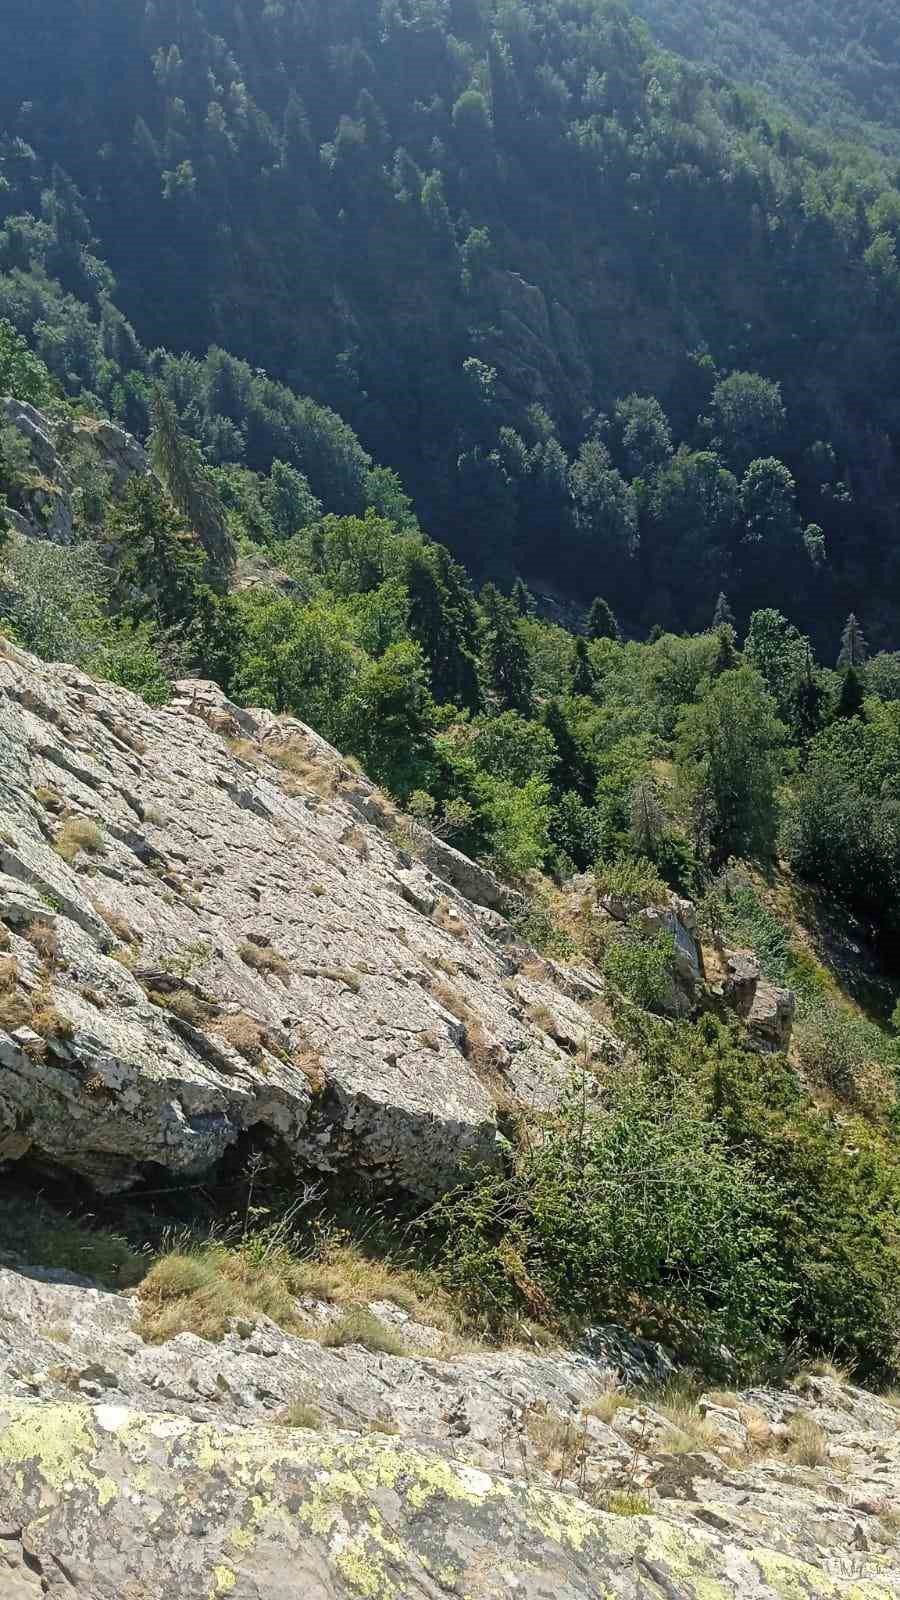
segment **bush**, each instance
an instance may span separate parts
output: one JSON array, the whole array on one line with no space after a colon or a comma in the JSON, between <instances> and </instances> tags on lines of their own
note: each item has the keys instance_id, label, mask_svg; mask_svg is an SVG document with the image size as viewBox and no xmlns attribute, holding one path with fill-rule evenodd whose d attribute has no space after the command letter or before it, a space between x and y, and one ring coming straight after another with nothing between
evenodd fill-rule
<instances>
[{"instance_id":1,"label":"bush","mask_svg":"<svg viewBox=\"0 0 900 1600\"><path fill-rule=\"evenodd\" d=\"M521 1318L535 1315L558 1322L611 1319L658 1334L685 1354L718 1364L723 1342L745 1363L775 1351L789 1312L789 1287L777 1257L771 1217L775 1200L772 1185L745 1160L729 1152L722 1131L698 1112L688 1092L660 1093L644 1074L634 1073L613 1085L608 1106L586 1110L580 1096L568 1103L543 1140L526 1143L511 1174L490 1176L440 1203L432 1215L447 1232L446 1277L491 1331L505 1333Z\"/></svg>"},{"instance_id":2,"label":"bush","mask_svg":"<svg viewBox=\"0 0 900 1600\"><path fill-rule=\"evenodd\" d=\"M647 1010L658 1012L665 1011L672 997L675 945L673 935L664 933L651 937L629 929L607 947L603 964L604 978L623 994Z\"/></svg>"},{"instance_id":3,"label":"bush","mask_svg":"<svg viewBox=\"0 0 900 1600\"><path fill-rule=\"evenodd\" d=\"M595 870L598 894L603 898L624 903L633 912L654 903L668 903L668 890L654 865L644 857L622 856L611 862L599 862Z\"/></svg>"}]
</instances>

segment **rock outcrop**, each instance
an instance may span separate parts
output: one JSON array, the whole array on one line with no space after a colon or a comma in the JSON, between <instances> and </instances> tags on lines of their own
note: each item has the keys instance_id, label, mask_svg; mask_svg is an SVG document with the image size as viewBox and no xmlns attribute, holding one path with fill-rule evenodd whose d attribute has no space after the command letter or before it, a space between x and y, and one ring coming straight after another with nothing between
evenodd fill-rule
<instances>
[{"instance_id":1,"label":"rock outcrop","mask_svg":"<svg viewBox=\"0 0 900 1600\"><path fill-rule=\"evenodd\" d=\"M451 1359L422 1352L437 1335L386 1303L374 1309L403 1329L410 1353L384 1356L358 1346L330 1350L267 1324L237 1327L218 1345L184 1333L162 1346L145 1345L135 1330L134 1300L100 1292L64 1274L0 1270L0 1593L8 1600L154 1600L174 1592L189 1600L229 1595L241 1600L394 1600L451 1595L470 1600L610 1600L890 1600L900 1592L900 1435L895 1408L845 1383L810 1377L793 1390L701 1395L691 1420L616 1386L659 1377L662 1354L602 1329L578 1352L480 1352ZM290 1402L300 1400L302 1426L288 1426Z\"/></svg>"},{"instance_id":2,"label":"rock outcrop","mask_svg":"<svg viewBox=\"0 0 900 1600\"><path fill-rule=\"evenodd\" d=\"M74 453L81 453L105 474L111 485L119 489L133 476L150 472L147 455L139 441L110 421L85 417L55 421L25 402L11 397L0 397L0 427L14 429L28 447L31 475L14 491L13 504L4 514L7 521L21 535L64 545L73 543L76 486L67 462Z\"/></svg>"},{"instance_id":3,"label":"rock outcrop","mask_svg":"<svg viewBox=\"0 0 900 1600\"><path fill-rule=\"evenodd\" d=\"M231 706L212 684L181 684L173 706L152 710L134 696L61 665L47 666L11 650L0 660L0 920L4 1001L0 1031L0 1158L31 1157L77 1174L105 1192L126 1188L151 1170L203 1174L232 1149L261 1144L312 1172L350 1171L426 1196L442 1190L466 1163L496 1160L499 1107L512 1102L548 1106L569 1081L578 1051L615 1052L617 1044L585 1007L601 986L590 972L562 972L520 946L503 915L509 898L492 874L418 829L413 855L385 798L304 725Z\"/></svg>"}]
</instances>

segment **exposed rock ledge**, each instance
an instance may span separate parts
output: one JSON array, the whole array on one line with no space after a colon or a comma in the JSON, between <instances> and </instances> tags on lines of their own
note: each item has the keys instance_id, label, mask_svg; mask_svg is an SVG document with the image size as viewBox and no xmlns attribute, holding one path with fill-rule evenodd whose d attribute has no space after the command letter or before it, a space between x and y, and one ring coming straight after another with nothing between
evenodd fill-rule
<instances>
[{"instance_id":1,"label":"exposed rock ledge","mask_svg":"<svg viewBox=\"0 0 900 1600\"><path fill-rule=\"evenodd\" d=\"M188 1175L208 1171L239 1141L268 1141L314 1172L348 1167L427 1196L447 1186L464 1162L496 1160L498 1102L549 1105L569 1078L579 1048L615 1051L618 1045L584 1006L601 988L590 972L562 972L520 947L499 909L509 905L496 878L446 845L422 833L415 856L395 841L390 813L372 787L304 725L232 707L212 684L181 684L176 704L160 710L66 666L46 665L12 649L0 658L0 927L9 986L24 1005L22 1021L0 1025L0 1162L26 1154L80 1175L103 1191L123 1189L157 1168ZM64 849L73 822L89 829L82 849Z\"/></svg>"}]
</instances>

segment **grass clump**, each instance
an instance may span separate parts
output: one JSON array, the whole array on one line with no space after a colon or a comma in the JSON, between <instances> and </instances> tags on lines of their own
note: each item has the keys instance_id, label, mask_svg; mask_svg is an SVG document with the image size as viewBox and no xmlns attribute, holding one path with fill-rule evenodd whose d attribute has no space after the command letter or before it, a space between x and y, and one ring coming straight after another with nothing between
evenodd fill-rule
<instances>
[{"instance_id":1,"label":"grass clump","mask_svg":"<svg viewBox=\"0 0 900 1600\"><path fill-rule=\"evenodd\" d=\"M180 988L168 993L150 990L147 996L151 1004L169 1012L180 1020L195 1028L202 1029L215 1014L215 1007L208 1002L199 998L191 991L185 988Z\"/></svg>"},{"instance_id":2,"label":"grass clump","mask_svg":"<svg viewBox=\"0 0 900 1600\"><path fill-rule=\"evenodd\" d=\"M292 970L290 963L277 951L271 945L254 940L246 942L240 946L238 953L242 961L253 969L267 976L272 975L278 977L285 985L290 981Z\"/></svg>"},{"instance_id":3,"label":"grass clump","mask_svg":"<svg viewBox=\"0 0 900 1600\"><path fill-rule=\"evenodd\" d=\"M402 1338L396 1331L388 1327L366 1307L356 1307L349 1310L321 1334L321 1343L327 1348L341 1348L358 1345L372 1352L402 1357L406 1352Z\"/></svg>"},{"instance_id":4,"label":"grass clump","mask_svg":"<svg viewBox=\"0 0 900 1600\"><path fill-rule=\"evenodd\" d=\"M30 1195L26 1198L7 1196L0 1198L0 1253L14 1256L29 1266L51 1269L63 1269L88 1278L109 1289L127 1287L140 1281L147 1263L134 1250L126 1238L115 1232L91 1228L54 1208L41 1198Z\"/></svg>"},{"instance_id":5,"label":"grass clump","mask_svg":"<svg viewBox=\"0 0 900 1600\"><path fill-rule=\"evenodd\" d=\"M58 934L53 924L37 918L24 930L23 937L30 943L47 967L52 968L58 960L60 947Z\"/></svg>"},{"instance_id":6,"label":"grass clump","mask_svg":"<svg viewBox=\"0 0 900 1600\"><path fill-rule=\"evenodd\" d=\"M296 1399L289 1404L286 1410L279 1419L283 1426L314 1431L321 1430L326 1422L320 1409L306 1399Z\"/></svg>"},{"instance_id":7,"label":"grass clump","mask_svg":"<svg viewBox=\"0 0 900 1600\"><path fill-rule=\"evenodd\" d=\"M646 1495L636 1490L613 1490L605 1498L601 1508L610 1514L620 1516L638 1516L651 1514L652 1510L651 1503Z\"/></svg>"},{"instance_id":8,"label":"grass clump","mask_svg":"<svg viewBox=\"0 0 900 1600\"><path fill-rule=\"evenodd\" d=\"M788 1424L787 1452L789 1459L799 1466L816 1467L827 1463L829 1455L827 1437L818 1423L806 1413L797 1413Z\"/></svg>"},{"instance_id":9,"label":"grass clump","mask_svg":"<svg viewBox=\"0 0 900 1600\"><path fill-rule=\"evenodd\" d=\"M54 848L57 854L71 866L81 853L98 854L103 850L103 835L97 824L90 819L81 817L72 817L65 821L54 842Z\"/></svg>"},{"instance_id":10,"label":"grass clump","mask_svg":"<svg viewBox=\"0 0 900 1600\"><path fill-rule=\"evenodd\" d=\"M140 1286L141 1315L138 1330L147 1342L161 1343L186 1330L213 1343L223 1338L232 1319L243 1318L252 1321L264 1315L288 1331L302 1332L305 1325L297 1310L296 1297L301 1291L297 1262L285 1247L276 1247L267 1253L245 1243L235 1246L214 1239L198 1244L186 1243L165 1253L155 1262Z\"/></svg>"}]
</instances>

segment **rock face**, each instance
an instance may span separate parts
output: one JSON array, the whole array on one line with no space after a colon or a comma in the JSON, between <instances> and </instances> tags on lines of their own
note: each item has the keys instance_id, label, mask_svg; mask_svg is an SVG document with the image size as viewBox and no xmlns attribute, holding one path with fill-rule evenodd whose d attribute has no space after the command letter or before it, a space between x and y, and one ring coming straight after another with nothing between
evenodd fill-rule
<instances>
[{"instance_id":1,"label":"rock face","mask_svg":"<svg viewBox=\"0 0 900 1600\"><path fill-rule=\"evenodd\" d=\"M138 441L110 421L85 418L55 422L27 403L11 397L0 398L0 427L13 428L28 446L33 480L18 490L15 503L6 516L16 531L26 537L38 538L68 546L74 539L74 501L75 483L66 461L73 451L80 451L100 467L115 487L122 487L133 475L149 473L148 457Z\"/></svg>"},{"instance_id":2,"label":"rock face","mask_svg":"<svg viewBox=\"0 0 900 1600\"><path fill-rule=\"evenodd\" d=\"M215 1346L185 1333L162 1347L145 1346L135 1331L132 1299L99 1292L66 1275L0 1269L0 1593L8 1600L155 1600L175 1592L188 1600L336 1600L455 1596L462 1600L610 1600L887 1600L900 1594L900 1436L895 1409L855 1388L825 1378L806 1380L797 1391L705 1395L699 1401L691 1440L678 1420L636 1394L612 1396L624 1365L633 1381L659 1375L660 1354L597 1329L589 1352L484 1352L447 1360L415 1351L432 1335L386 1303L375 1308L402 1327L412 1347L404 1357L375 1354L358 1346L334 1350L288 1335L266 1322L237 1329ZM298 1398L319 1410L310 1427L285 1426L285 1403ZM798 1419L803 1421L806 1455L791 1454Z\"/></svg>"},{"instance_id":3,"label":"rock face","mask_svg":"<svg viewBox=\"0 0 900 1600\"><path fill-rule=\"evenodd\" d=\"M618 1047L584 1007L600 988L590 972L562 972L520 947L500 912L507 898L493 875L429 835L418 840L422 860L395 839L392 811L368 783L304 725L231 706L211 684L182 684L174 706L155 711L124 691L10 651L0 662L0 922L5 1002L0 1028L0 1159L30 1156L79 1174L103 1191L125 1188L153 1168L193 1175L210 1170L230 1148L260 1143L315 1173L351 1169L426 1196L446 1188L465 1162L497 1159L497 1105L513 1100L548 1106L571 1078L573 1054Z\"/></svg>"}]
</instances>

